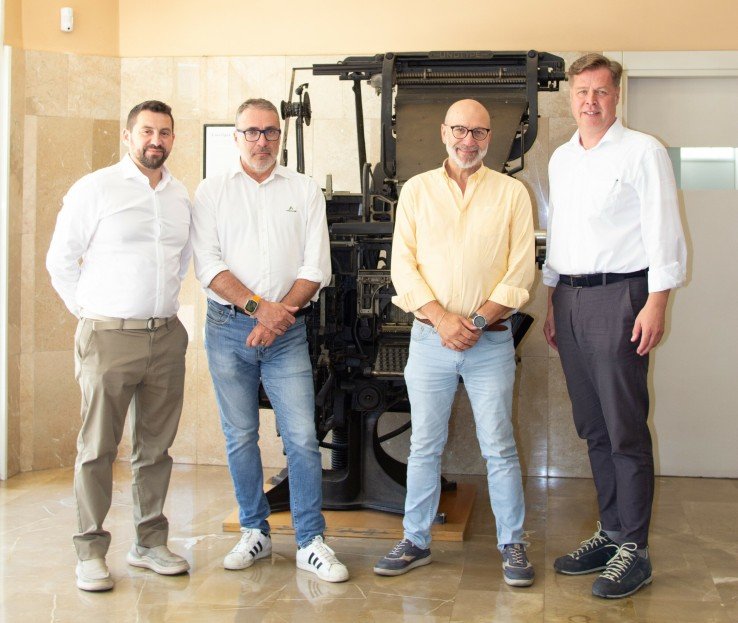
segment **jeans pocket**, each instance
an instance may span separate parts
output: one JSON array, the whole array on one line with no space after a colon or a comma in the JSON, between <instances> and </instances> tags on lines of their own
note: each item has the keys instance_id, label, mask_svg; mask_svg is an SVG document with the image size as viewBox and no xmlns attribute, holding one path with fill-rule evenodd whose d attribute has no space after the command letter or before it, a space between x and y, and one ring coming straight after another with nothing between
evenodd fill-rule
<instances>
[{"instance_id":1,"label":"jeans pocket","mask_svg":"<svg viewBox=\"0 0 738 623\"><path fill-rule=\"evenodd\" d=\"M413 324L411 330L411 340L418 341L422 341L426 339L430 336L435 332L431 325L427 325L417 320Z\"/></svg>"},{"instance_id":2,"label":"jeans pocket","mask_svg":"<svg viewBox=\"0 0 738 623\"><path fill-rule=\"evenodd\" d=\"M206 316L206 322L217 325L224 325L229 321L231 309L220 306L208 301Z\"/></svg>"}]
</instances>

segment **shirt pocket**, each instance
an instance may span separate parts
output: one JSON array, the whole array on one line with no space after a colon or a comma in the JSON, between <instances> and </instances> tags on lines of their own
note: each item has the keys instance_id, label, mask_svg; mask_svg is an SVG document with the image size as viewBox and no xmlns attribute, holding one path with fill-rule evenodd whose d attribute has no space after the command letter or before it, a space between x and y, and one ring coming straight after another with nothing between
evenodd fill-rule
<instances>
[{"instance_id":1,"label":"shirt pocket","mask_svg":"<svg viewBox=\"0 0 738 623\"><path fill-rule=\"evenodd\" d=\"M619 177L611 176L605 177L607 178L592 181L589 186L589 195L592 207L591 220L604 221L608 223L614 223L614 218L617 212L623 191L623 183Z\"/></svg>"}]
</instances>

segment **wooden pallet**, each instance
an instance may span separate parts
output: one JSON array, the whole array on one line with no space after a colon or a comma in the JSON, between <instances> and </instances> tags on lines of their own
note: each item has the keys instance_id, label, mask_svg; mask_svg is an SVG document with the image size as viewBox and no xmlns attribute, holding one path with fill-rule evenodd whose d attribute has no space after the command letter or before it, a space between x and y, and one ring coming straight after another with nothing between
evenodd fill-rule
<instances>
[{"instance_id":1,"label":"wooden pallet","mask_svg":"<svg viewBox=\"0 0 738 623\"><path fill-rule=\"evenodd\" d=\"M403 538L402 516L373 510L354 510L350 511L329 510L323 511L326 522L325 536L344 537L399 539ZM446 522L442 524L434 524L432 528L432 539L440 541L463 541L465 536L476 494L476 486L468 483L458 483L456 491L443 492L438 511L446 514ZM273 534L293 534L290 511L283 511L271 514L269 521ZM237 507L223 522L223 530L227 532L238 532L240 528Z\"/></svg>"}]
</instances>

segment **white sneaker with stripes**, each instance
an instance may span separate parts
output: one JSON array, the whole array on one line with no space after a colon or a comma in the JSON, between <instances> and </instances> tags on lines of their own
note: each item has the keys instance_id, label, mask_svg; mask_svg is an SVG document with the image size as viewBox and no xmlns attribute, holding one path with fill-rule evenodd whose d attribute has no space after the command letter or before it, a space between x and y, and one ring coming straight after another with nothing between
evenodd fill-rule
<instances>
[{"instance_id":1,"label":"white sneaker with stripes","mask_svg":"<svg viewBox=\"0 0 738 623\"><path fill-rule=\"evenodd\" d=\"M309 571L317 575L321 579L330 582L343 582L349 579L349 574L347 568L337 559L333 550L324 543L322 536L316 536L308 545L302 548L298 549L296 556L296 564L299 569Z\"/></svg>"},{"instance_id":2,"label":"white sneaker with stripes","mask_svg":"<svg viewBox=\"0 0 738 623\"><path fill-rule=\"evenodd\" d=\"M242 534L241 538L234 548L227 554L224 560L224 568L230 570L239 570L248 568L257 560L261 558L270 557L272 550L272 545L270 535L264 533L259 529L241 528Z\"/></svg>"}]
</instances>

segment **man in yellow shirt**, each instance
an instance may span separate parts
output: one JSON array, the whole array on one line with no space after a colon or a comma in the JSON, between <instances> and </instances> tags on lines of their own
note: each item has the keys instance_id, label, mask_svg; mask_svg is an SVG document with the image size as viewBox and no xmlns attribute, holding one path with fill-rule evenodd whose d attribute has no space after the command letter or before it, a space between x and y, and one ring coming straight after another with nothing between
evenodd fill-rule
<instances>
[{"instance_id":1,"label":"man in yellow shirt","mask_svg":"<svg viewBox=\"0 0 738 623\"><path fill-rule=\"evenodd\" d=\"M508 315L527 301L534 276L534 238L530 197L521 182L482 165L491 139L489 113L477 100L460 100L450 107L440 130L449 157L440 168L412 177L404 186L400 196L392 248L391 275L397 294L392 300L398 307L415 314L408 362L404 372L411 405L412 433L408 466L403 539L373 567L378 575L398 575L431 562L430 529L439 504L441 456L447 439L448 423L459 377L463 378L474 413L477 436L487 467L489 489L506 584L529 587L535 574L525 552L523 523L525 511L520 468L511 419L515 367L513 339Z\"/></svg>"}]
</instances>

